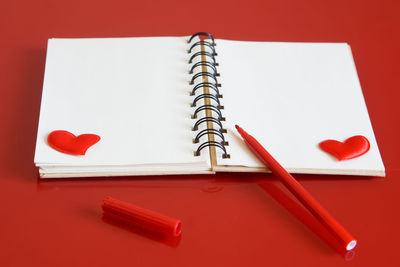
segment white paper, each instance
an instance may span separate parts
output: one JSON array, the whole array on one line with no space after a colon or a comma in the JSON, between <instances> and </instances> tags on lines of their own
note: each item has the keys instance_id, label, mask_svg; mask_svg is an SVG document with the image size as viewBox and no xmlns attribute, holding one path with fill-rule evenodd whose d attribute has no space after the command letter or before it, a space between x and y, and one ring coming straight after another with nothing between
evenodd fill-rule
<instances>
[{"instance_id":1,"label":"white paper","mask_svg":"<svg viewBox=\"0 0 400 267\"><path fill-rule=\"evenodd\" d=\"M285 168L302 172L308 172L355 173L374 171L382 175L384 168L363 97L355 66L349 46L344 43L285 43L263 42L245 42L217 40L220 79L222 86L221 90L224 96L224 113L227 118L228 133L227 138L230 144L227 148L232 158L228 160L218 159L218 165L233 165L253 167L263 167L262 163L250 152L236 132L234 125L238 124L256 138ZM358 158L341 162L319 149L318 143L326 139L334 139L342 141L354 135L364 135L370 141L371 147L368 153Z\"/></svg>"},{"instance_id":2,"label":"white paper","mask_svg":"<svg viewBox=\"0 0 400 267\"><path fill-rule=\"evenodd\" d=\"M45 166L78 166L145 165L192 164L202 162L209 165L209 154L205 153L198 157L194 157L194 151L198 145L192 143L193 132L192 131L193 121L190 117L192 96L188 95L190 90L188 68L187 37L153 37L149 38L64 39L50 39L49 41L35 158L35 164ZM53 130L66 130L75 134L92 133L100 136L101 140L87 151L86 156L74 156L61 153L51 148L46 142L47 135Z\"/></svg>"}]
</instances>

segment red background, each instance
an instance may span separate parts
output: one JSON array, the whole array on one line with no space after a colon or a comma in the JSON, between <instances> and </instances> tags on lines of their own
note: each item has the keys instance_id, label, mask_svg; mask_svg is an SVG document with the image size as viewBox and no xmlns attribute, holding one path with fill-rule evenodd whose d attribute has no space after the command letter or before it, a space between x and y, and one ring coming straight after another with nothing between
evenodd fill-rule
<instances>
[{"instance_id":1,"label":"red background","mask_svg":"<svg viewBox=\"0 0 400 267\"><path fill-rule=\"evenodd\" d=\"M247 265L278 266L399 266L398 252L400 216L398 211L400 178L400 159L398 155L399 107L399 21L400 8L399 1L368 0L302 1L127 1L74 1L1 1L0 6L0 119L1 124L0 175L0 266L243 266ZM386 179L359 177L296 175L303 185L360 241L355 251L347 254L337 251L334 240L281 186L271 175L241 174L222 174L207 176L138 177L40 181L33 160L44 70L47 39L53 37L98 37L188 35L198 31L210 31L215 37L242 40L347 42L351 45L372 122L387 172ZM183 235L178 241L161 239L102 220L100 207L102 199L108 195L179 218L183 221Z\"/></svg>"}]
</instances>

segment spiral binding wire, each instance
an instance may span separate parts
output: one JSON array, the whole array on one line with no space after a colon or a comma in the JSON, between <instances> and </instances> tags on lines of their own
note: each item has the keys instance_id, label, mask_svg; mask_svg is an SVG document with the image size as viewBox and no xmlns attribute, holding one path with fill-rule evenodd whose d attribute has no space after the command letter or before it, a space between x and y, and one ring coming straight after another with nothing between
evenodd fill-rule
<instances>
[{"instance_id":1,"label":"spiral binding wire","mask_svg":"<svg viewBox=\"0 0 400 267\"><path fill-rule=\"evenodd\" d=\"M189 74L193 74L190 83L193 87L190 94L191 96L195 96L197 89L206 88L210 89L210 93L202 93L195 97L191 106L196 107L198 101L202 99L210 99L211 103L198 106L192 115L192 119L197 119L198 112L210 110L209 111L217 116L207 116L199 118L194 124L193 131L197 131L200 125L204 123L207 125L211 122L217 128L212 128L208 127L198 132L192 143L199 143L198 149L194 152L195 156L200 156L201 150L207 147L213 147L220 148L223 152L222 158L229 158L230 156L227 152L226 147L228 143L225 139L224 135L227 131L223 128L222 121L226 121L221 112L223 108L219 99L222 98L219 89L220 85L217 78L220 76L217 69L218 64L215 57L218 55L215 49L216 44L212 35L205 32L198 32L190 37L188 41L191 46L187 52L192 55L189 60L189 64L192 64ZM210 135L210 134L214 135L218 141L212 141L210 140L200 143L200 138L205 135ZM192 50L198 46L208 47L210 51L199 51L192 54ZM191 44L193 39L198 36L204 36L209 39L197 41L195 43ZM206 82L195 83L196 79L200 78L203 79L204 77L211 78ZM199 61L193 64L193 60L204 55L206 59ZM203 71L201 67L205 66L213 71ZM200 67L200 71L194 72L197 67Z\"/></svg>"},{"instance_id":2,"label":"spiral binding wire","mask_svg":"<svg viewBox=\"0 0 400 267\"><path fill-rule=\"evenodd\" d=\"M214 84L209 82L201 82L203 83L196 84L193 88L191 94L191 96L195 95L196 90L197 90L204 87L209 87L207 88L214 90L217 94L215 95L219 98L222 98L222 96L219 91L218 87Z\"/></svg>"},{"instance_id":3,"label":"spiral binding wire","mask_svg":"<svg viewBox=\"0 0 400 267\"><path fill-rule=\"evenodd\" d=\"M220 76L220 75L217 71L216 67L214 65L207 61L202 61L195 63L191 68L190 72L189 73L189 74L193 74L193 71L196 67L201 66L205 66L213 69L215 77L216 76Z\"/></svg>"}]
</instances>

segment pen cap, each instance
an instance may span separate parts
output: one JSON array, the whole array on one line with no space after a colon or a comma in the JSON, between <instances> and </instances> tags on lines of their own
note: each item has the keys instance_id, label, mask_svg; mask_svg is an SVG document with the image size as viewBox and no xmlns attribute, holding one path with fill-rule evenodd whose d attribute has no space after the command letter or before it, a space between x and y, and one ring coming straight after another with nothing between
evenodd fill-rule
<instances>
[{"instance_id":1,"label":"pen cap","mask_svg":"<svg viewBox=\"0 0 400 267\"><path fill-rule=\"evenodd\" d=\"M113 218L120 217L122 221L127 222L127 221L134 226L153 233L163 235L179 236L181 233L181 226L182 224L180 220L169 217L150 210L139 207L132 204L109 197L107 197L103 200L103 204L102 208L106 217L110 213L116 216Z\"/></svg>"}]
</instances>

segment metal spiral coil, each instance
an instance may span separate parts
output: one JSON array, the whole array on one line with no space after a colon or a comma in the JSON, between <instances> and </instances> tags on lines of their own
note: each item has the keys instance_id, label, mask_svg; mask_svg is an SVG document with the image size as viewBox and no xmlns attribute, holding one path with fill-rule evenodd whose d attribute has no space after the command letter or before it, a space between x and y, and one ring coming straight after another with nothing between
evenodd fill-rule
<instances>
[{"instance_id":1,"label":"metal spiral coil","mask_svg":"<svg viewBox=\"0 0 400 267\"><path fill-rule=\"evenodd\" d=\"M197 107L192 115L192 119L197 119L193 127L193 131L199 130L199 126L204 123L209 126L211 122L212 127L207 127L198 132L196 136L192 142L200 144L194 154L196 156L200 156L201 150L207 147L215 147L221 149L223 152L222 158L228 158L231 156L227 153L226 146L229 144L226 140L224 135L227 131L223 127L222 123L225 119L222 114L223 107L219 99L223 97L219 90L221 86L217 79L220 75L217 69L218 64L216 60L217 53L215 48L216 44L214 38L211 34L204 32L198 32L200 33L193 34L188 41L190 47L187 52L191 55L188 62L192 65L189 72L192 76L189 84L193 86L190 95L195 96L197 90L207 88L209 93L203 91L193 99L191 106L196 107L198 101L202 99L209 99L210 103L205 103ZM203 142L200 141L200 137L212 135L219 141L208 140ZM198 118L198 116L201 111L205 111L216 116L208 115ZM206 47L208 51L203 50L195 52L192 51L197 47ZM192 44L192 42L195 37L203 38L197 41ZM201 57L201 60L194 63L193 62L197 57ZM211 71L204 71L202 67L206 67ZM195 71L196 67L201 69L199 71ZM202 79L201 82L196 82L197 79ZM208 81L203 81L206 76Z\"/></svg>"}]
</instances>

